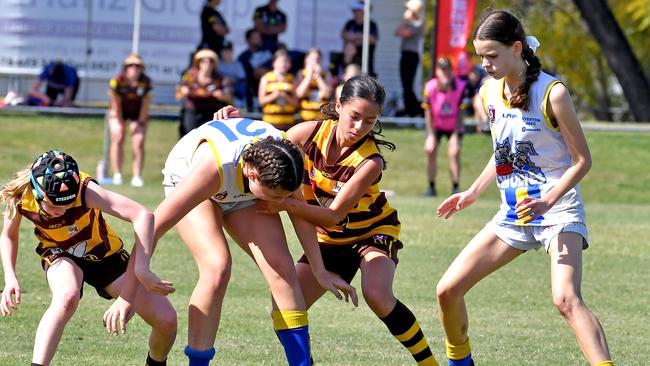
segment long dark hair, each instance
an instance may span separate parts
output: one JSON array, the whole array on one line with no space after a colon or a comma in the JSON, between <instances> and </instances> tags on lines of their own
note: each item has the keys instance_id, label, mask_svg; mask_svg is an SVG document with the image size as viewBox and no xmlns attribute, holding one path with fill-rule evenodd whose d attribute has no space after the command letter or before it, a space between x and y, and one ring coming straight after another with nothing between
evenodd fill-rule
<instances>
[{"instance_id":1,"label":"long dark hair","mask_svg":"<svg viewBox=\"0 0 650 366\"><path fill-rule=\"evenodd\" d=\"M364 73L351 78L344 83L339 100L342 105L346 104L352 100L357 98L366 100L374 103L378 105L380 109L380 114L383 109L386 95L384 87L380 84L378 80L371 76ZM381 121L378 119L374 129L370 132L368 137L372 139L378 146L384 146L393 151L396 147L394 143L378 138L378 136L382 136L382 128ZM330 119L339 119L339 115L336 111L336 101L333 100L321 106L321 113L326 117Z\"/></svg>"},{"instance_id":2,"label":"long dark hair","mask_svg":"<svg viewBox=\"0 0 650 366\"><path fill-rule=\"evenodd\" d=\"M522 56L527 66L526 77L523 83L515 90L510 99L509 102L512 107L524 110L528 110L530 102L529 93L531 85L538 79L541 71L541 62L528 45L526 39L526 34L520 21L513 15L505 11L491 11L484 16L474 32L473 40L493 40L508 46L513 45L516 41L520 41L523 47L522 52Z\"/></svg>"},{"instance_id":3,"label":"long dark hair","mask_svg":"<svg viewBox=\"0 0 650 366\"><path fill-rule=\"evenodd\" d=\"M303 181L303 153L293 144L289 140L267 137L267 138L254 144L242 152L242 160L256 169L259 176L260 182L263 186L273 189L277 188L281 188L287 191L292 192L299 188Z\"/></svg>"}]
</instances>

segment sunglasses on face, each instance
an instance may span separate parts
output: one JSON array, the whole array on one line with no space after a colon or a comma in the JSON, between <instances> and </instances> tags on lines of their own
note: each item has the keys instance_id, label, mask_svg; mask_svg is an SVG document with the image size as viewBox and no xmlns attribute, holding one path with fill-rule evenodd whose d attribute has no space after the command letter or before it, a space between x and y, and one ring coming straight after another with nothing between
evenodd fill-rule
<instances>
[{"instance_id":1,"label":"sunglasses on face","mask_svg":"<svg viewBox=\"0 0 650 366\"><path fill-rule=\"evenodd\" d=\"M140 68L142 66L138 64L127 64L125 65L127 68L132 67Z\"/></svg>"}]
</instances>

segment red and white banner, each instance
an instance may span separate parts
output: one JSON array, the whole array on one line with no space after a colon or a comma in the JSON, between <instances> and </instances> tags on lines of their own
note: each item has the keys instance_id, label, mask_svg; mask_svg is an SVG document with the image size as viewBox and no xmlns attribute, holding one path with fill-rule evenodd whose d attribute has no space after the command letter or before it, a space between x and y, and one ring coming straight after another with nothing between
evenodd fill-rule
<instances>
[{"instance_id":1,"label":"red and white banner","mask_svg":"<svg viewBox=\"0 0 650 366\"><path fill-rule=\"evenodd\" d=\"M453 67L456 73L462 75L468 74L472 66L466 50L466 44L472 30L472 25L476 3L476 0L437 0L437 32L435 44L436 45L435 54L436 59L443 57L449 58L452 62Z\"/></svg>"}]
</instances>

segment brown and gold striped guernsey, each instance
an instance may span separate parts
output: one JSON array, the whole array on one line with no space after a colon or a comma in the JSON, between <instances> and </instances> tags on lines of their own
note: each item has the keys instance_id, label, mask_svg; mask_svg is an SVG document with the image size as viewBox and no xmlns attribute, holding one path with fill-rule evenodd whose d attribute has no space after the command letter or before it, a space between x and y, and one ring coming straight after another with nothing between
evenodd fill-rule
<instances>
[{"instance_id":1,"label":"brown and gold striped guernsey","mask_svg":"<svg viewBox=\"0 0 650 366\"><path fill-rule=\"evenodd\" d=\"M17 207L19 213L35 224L34 233L39 241L36 251L42 259L60 250L87 260L100 260L120 250L123 246L123 242L107 223L99 210L86 207L85 202L85 194L88 183L92 181L96 183L94 179L84 172L80 172L82 181L81 191L71 207L62 216L53 218L42 212L38 203L30 189L25 193Z\"/></svg>"},{"instance_id":2,"label":"brown and gold striped guernsey","mask_svg":"<svg viewBox=\"0 0 650 366\"><path fill-rule=\"evenodd\" d=\"M319 89L317 80L312 78L309 83L306 96L300 100L300 116L302 121L318 120L323 118L323 116L320 112L320 108L322 104L327 102L327 98L319 99L318 96ZM307 70L302 68L301 72L303 77L305 77ZM324 79L325 75L322 70L319 75Z\"/></svg>"},{"instance_id":3,"label":"brown and gold striped guernsey","mask_svg":"<svg viewBox=\"0 0 650 366\"><path fill-rule=\"evenodd\" d=\"M262 107L263 115L262 120L273 125L277 128L286 130L294 124L294 115L297 110L296 106L289 103L282 99L279 99ZM270 93L277 89L286 91L290 93L294 93L293 76L288 73L281 81L278 77L272 70L263 75L267 78L266 92Z\"/></svg>"},{"instance_id":4,"label":"brown and gold striped guernsey","mask_svg":"<svg viewBox=\"0 0 650 366\"><path fill-rule=\"evenodd\" d=\"M305 153L305 175L303 189L306 200L310 204L328 207L342 187L352 176L357 168L364 160L382 156L375 142L369 138L362 139L340 156L338 160L332 165L327 164L327 149L330 140L335 134L337 122L332 119L319 122L304 147ZM337 225L325 228L318 227L318 236L319 242L330 244L351 244L376 234L389 235L397 239L400 229L400 223L398 219L396 210L390 207L384 193L380 191L379 186L380 177L370 187L354 208L349 212L344 220Z\"/></svg>"}]
</instances>

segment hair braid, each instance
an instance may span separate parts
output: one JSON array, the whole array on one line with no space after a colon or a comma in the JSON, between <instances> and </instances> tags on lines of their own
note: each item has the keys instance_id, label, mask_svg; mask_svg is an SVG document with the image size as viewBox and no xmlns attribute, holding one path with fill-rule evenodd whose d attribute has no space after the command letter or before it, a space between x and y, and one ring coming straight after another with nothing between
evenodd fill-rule
<instances>
[{"instance_id":1,"label":"hair braid","mask_svg":"<svg viewBox=\"0 0 650 366\"><path fill-rule=\"evenodd\" d=\"M272 189L279 188L292 192L299 188L302 182L303 159L301 151L288 140L287 140L269 137L254 144L243 152L242 159L256 169L262 185Z\"/></svg>"}]
</instances>

